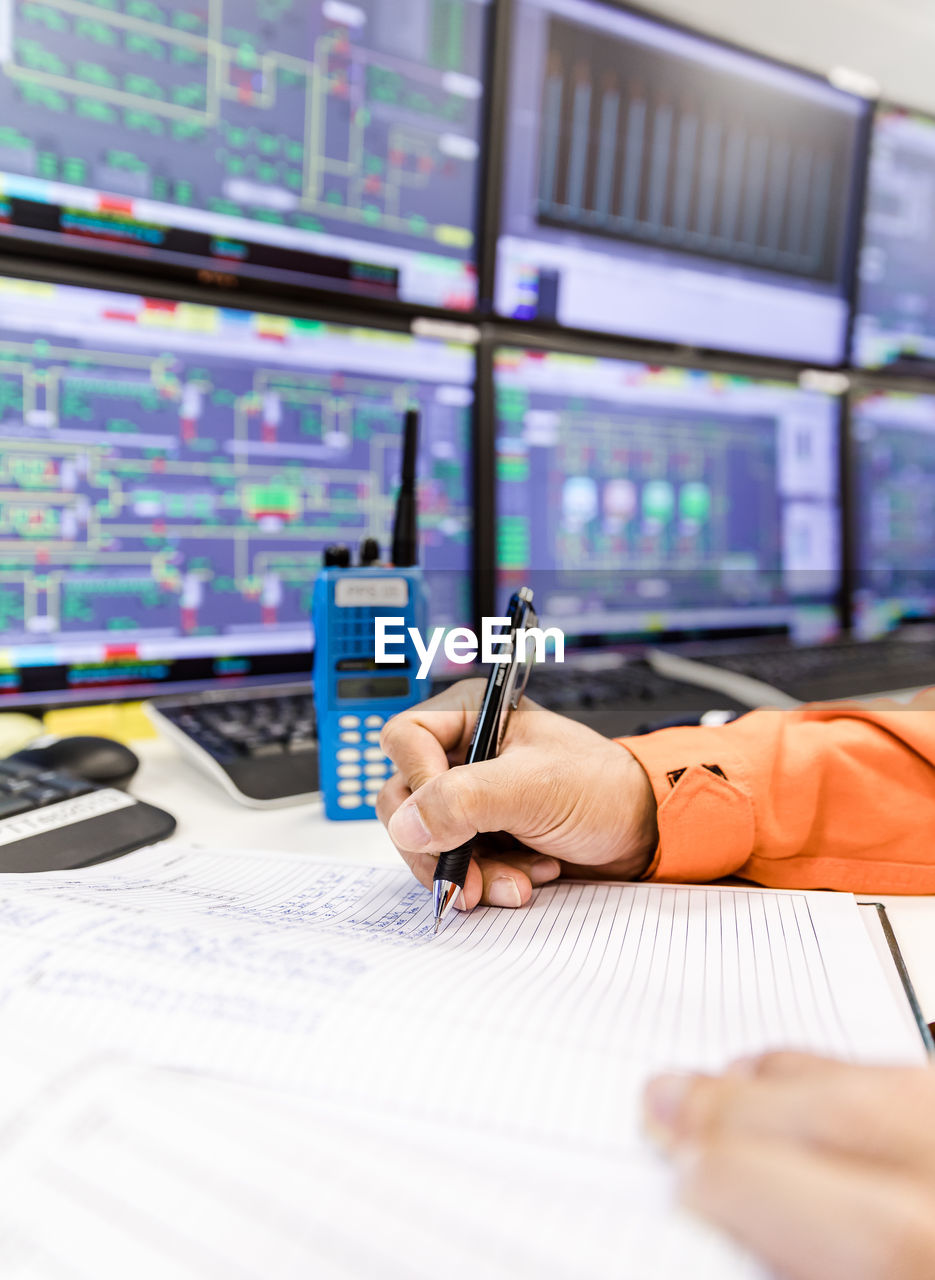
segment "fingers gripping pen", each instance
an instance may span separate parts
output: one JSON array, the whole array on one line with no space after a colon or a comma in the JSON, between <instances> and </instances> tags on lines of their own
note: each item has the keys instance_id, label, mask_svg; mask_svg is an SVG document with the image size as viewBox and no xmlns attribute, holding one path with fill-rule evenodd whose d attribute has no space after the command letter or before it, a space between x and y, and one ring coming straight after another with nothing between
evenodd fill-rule
<instances>
[{"instance_id":1,"label":"fingers gripping pen","mask_svg":"<svg viewBox=\"0 0 935 1280\"><path fill-rule=\"evenodd\" d=\"M538 620L532 607L533 591L523 586L510 598L508 627L500 629L501 646L507 650L500 661L495 661L491 669L477 721L475 725L465 762L469 764L494 758L500 750L511 712L517 708L525 690L531 665L526 660L526 643L518 641L518 633L537 626ZM434 917L434 933L438 932L439 925L465 884L474 844L473 839L456 849L441 854L436 865L433 887ZM502 636L509 635L509 645L503 645Z\"/></svg>"}]
</instances>

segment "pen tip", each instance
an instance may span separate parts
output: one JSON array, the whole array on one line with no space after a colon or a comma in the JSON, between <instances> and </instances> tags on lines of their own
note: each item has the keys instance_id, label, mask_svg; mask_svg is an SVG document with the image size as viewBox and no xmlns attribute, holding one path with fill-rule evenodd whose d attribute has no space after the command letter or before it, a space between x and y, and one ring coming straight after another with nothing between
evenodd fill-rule
<instances>
[{"instance_id":1,"label":"pen tip","mask_svg":"<svg viewBox=\"0 0 935 1280\"><path fill-rule=\"evenodd\" d=\"M439 929L440 921L440 917L436 917L434 924L433 937L437 935Z\"/></svg>"}]
</instances>

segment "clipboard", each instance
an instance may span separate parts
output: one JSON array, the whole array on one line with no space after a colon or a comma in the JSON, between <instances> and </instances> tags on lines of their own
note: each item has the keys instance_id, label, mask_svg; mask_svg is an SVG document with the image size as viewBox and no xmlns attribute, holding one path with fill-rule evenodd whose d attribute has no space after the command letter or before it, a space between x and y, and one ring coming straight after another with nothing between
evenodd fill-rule
<instances>
[{"instance_id":1,"label":"clipboard","mask_svg":"<svg viewBox=\"0 0 935 1280\"><path fill-rule=\"evenodd\" d=\"M935 1040L923 1014L903 957L884 904L871 901L857 901L861 916L881 963L882 969L907 1020L917 1031L929 1056L935 1058Z\"/></svg>"}]
</instances>

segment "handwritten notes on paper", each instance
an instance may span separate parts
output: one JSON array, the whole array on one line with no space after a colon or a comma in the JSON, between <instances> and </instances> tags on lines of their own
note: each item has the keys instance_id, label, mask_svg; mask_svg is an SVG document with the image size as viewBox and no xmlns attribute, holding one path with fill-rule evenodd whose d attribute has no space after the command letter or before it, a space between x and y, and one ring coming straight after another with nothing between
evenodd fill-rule
<instances>
[{"instance_id":1,"label":"handwritten notes on paper","mask_svg":"<svg viewBox=\"0 0 935 1280\"><path fill-rule=\"evenodd\" d=\"M402 871L321 865L294 855L213 852L164 846L77 873L13 877L0 881L0 1003L8 1043L46 1037L50 1081L31 1101L13 1080L7 1112L0 1102L0 1170L19 1168L17 1228L0 1234L0 1268L13 1280L52 1280L65 1264L40 1229L43 1199L72 1224L82 1247L67 1243L69 1274L101 1276L100 1257L116 1259L113 1275L149 1275L138 1263L145 1240L157 1276L436 1276L440 1249L448 1276L670 1275L688 1258L693 1276L747 1276L752 1264L670 1208L668 1177L637 1132L637 1095L650 1072L663 1067L715 1069L736 1055L784 1044L860 1059L922 1060L922 1051L897 1008L852 899L840 896L736 889L566 883L543 888L527 911L486 909L454 916L434 942L429 896ZM462 1202L484 1229L475 1241L459 1229L457 1257L450 1250L450 1207ZM61 1043L85 1066L62 1074ZM639 1271L615 1268L622 1247Z\"/></svg>"}]
</instances>

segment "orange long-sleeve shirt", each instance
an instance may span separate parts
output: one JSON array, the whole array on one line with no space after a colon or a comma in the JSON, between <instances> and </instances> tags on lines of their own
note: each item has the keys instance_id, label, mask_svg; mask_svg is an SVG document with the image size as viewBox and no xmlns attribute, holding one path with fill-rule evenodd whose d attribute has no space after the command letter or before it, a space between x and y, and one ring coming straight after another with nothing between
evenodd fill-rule
<instances>
[{"instance_id":1,"label":"orange long-sleeve shirt","mask_svg":"<svg viewBox=\"0 0 935 1280\"><path fill-rule=\"evenodd\" d=\"M675 728L620 741L647 770L658 804L659 844L647 876L664 882L699 882L734 874L769 887L826 888L860 893L935 894L935 686L905 705L885 700L815 704L794 711L758 710L722 727Z\"/></svg>"}]
</instances>

